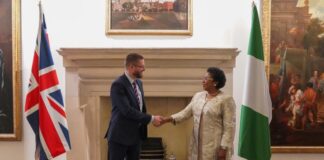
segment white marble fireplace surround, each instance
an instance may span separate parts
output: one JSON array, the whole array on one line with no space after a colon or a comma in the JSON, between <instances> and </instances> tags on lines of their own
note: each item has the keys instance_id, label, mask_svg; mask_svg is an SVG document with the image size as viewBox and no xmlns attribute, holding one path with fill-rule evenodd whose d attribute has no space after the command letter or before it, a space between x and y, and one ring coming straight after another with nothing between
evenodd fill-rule
<instances>
[{"instance_id":1,"label":"white marble fireplace surround","mask_svg":"<svg viewBox=\"0 0 324 160\"><path fill-rule=\"evenodd\" d=\"M227 85L223 90L232 95L233 69L238 51L236 48L61 48L58 52L62 55L64 64L66 71L65 75L66 79L66 93L65 101L72 146L72 151L69 152L67 157L71 160L105 160L107 153L107 143L104 137L110 115L110 94L109 96L111 82L124 71L124 59L127 54L133 52L142 54L145 58L146 72L145 70L143 79L145 98L147 102L148 111L153 114L159 114L167 116L184 108L195 92L202 91L201 80L208 67L215 66L222 68L225 72L227 77ZM191 128L191 121L178 126L166 125L159 128L149 127L149 136L161 136L165 142L167 153L172 151L177 157L177 159L184 159L187 153L187 141Z\"/></svg>"}]
</instances>

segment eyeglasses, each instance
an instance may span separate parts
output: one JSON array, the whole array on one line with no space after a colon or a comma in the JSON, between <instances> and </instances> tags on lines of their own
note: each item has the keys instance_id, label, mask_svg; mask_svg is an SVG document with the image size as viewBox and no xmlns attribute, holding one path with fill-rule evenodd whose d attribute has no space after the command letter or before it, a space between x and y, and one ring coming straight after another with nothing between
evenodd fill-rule
<instances>
[{"instance_id":1,"label":"eyeglasses","mask_svg":"<svg viewBox=\"0 0 324 160\"><path fill-rule=\"evenodd\" d=\"M214 80L210 77L203 77L203 79L201 80L206 81L212 81Z\"/></svg>"},{"instance_id":2,"label":"eyeglasses","mask_svg":"<svg viewBox=\"0 0 324 160\"><path fill-rule=\"evenodd\" d=\"M134 66L139 68L144 69L146 67L143 65L135 65L134 63Z\"/></svg>"}]
</instances>

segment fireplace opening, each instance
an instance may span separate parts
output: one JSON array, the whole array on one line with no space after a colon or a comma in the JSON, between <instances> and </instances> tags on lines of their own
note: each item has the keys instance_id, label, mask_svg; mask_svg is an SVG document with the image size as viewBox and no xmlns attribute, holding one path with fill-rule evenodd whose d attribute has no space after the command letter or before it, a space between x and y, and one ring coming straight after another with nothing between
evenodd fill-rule
<instances>
[{"instance_id":1,"label":"fireplace opening","mask_svg":"<svg viewBox=\"0 0 324 160\"><path fill-rule=\"evenodd\" d=\"M186 159L187 155L188 144L191 136L192 130L192 117L186 121L176 125L169 123L163 125L159 127L155 127L151 124L148 125L148 137L154 138L149 140L151 142L156 144L161 143L164 151L164 156L173 154L178 159ZM154 115L169 116L180 111L185 108L190 101L192 97L145 97L146 104L148 113ZM101 112L100 110L101 124L101 137L104 137L110 119L111 113L111 97L101 97L100 100ZM101 140L101 160L106 159L108 146L106 140Z\"/></svg>"}]
</instances>

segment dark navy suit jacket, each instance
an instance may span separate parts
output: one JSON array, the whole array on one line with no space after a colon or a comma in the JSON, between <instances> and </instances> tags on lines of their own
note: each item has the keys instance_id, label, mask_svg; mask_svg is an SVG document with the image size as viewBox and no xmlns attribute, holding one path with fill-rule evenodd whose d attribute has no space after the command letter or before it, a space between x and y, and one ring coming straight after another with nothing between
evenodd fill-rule
<instances>
[{"instance_id":1,"label":"dark navy suit jacket","mask_svg":"<svg viewBox=\"0 0 324 160\"><path fill-rule=\"evenodd\" d=\"M150 124L151 119L151 115L146 114L146 108L144 98L144 94L141 80L135 80L142 94L143 106L142 111L141 111L136 99L134 91L132 85L125 74L124 74L118 78L113 82L111 86L111 90L110 94L112 103L112 111L111 118L108 129L106 135L108 141L112 141L124 145L131 145L138 144L141 140L145 140L147 137L147 126L149 122Z\"/></svg>"}]
</instances>

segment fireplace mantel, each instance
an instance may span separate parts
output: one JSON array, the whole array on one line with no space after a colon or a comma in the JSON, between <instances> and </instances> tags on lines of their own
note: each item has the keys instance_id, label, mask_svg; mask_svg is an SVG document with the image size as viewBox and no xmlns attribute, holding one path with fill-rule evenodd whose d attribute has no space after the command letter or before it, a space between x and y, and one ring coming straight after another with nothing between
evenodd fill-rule
<instances>
[{"instance_id":1,"label":"fireplace mantel","mask_svg":"<svg viewBox=\"0 0 324 160\"><path fill-rule=\"evenodd\" d=\"M221 68L225 71L227 79L227 85L223 90L229 94L232 94L232 75L235 64L235 58L238 54L237 48L61 48L58 52L63 58L64 67L66 68L66 107L73 150L68 153L68 159L89 160L96 160L107 159L101 155L101 141L104 141L102 135L100 128L108 122L102 122L100 117L102 97L109 97L110 85L113 80L124 72L124 59L128 53L135 52L144 55L146 69L143 80L144 85L145 97L190 97L196 92L202 90L201 83L201 79L209 66L216 66Z\"/></svg>"}]
</instances>

